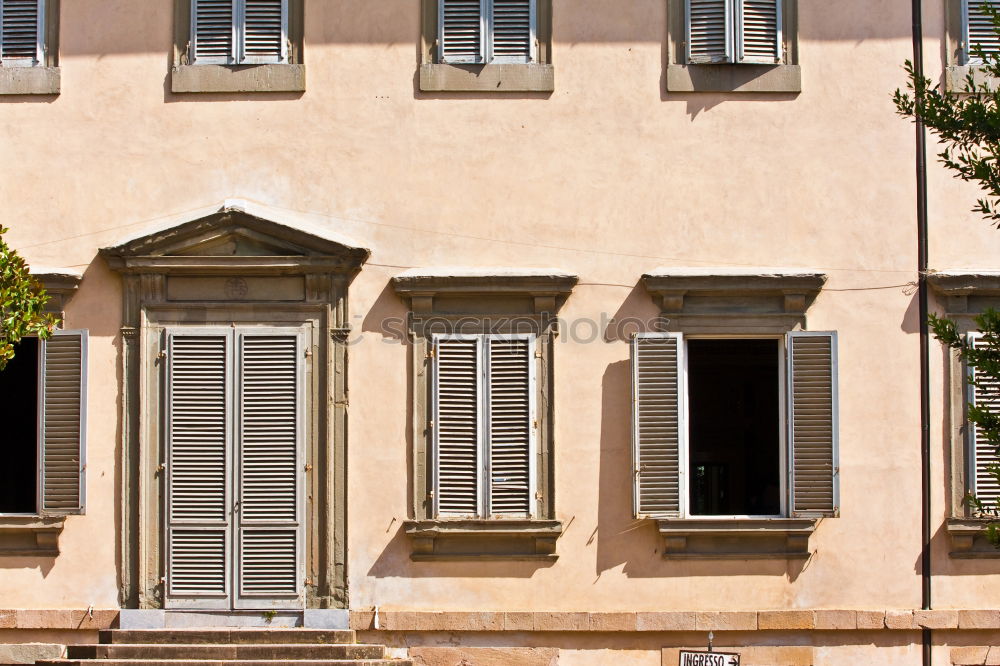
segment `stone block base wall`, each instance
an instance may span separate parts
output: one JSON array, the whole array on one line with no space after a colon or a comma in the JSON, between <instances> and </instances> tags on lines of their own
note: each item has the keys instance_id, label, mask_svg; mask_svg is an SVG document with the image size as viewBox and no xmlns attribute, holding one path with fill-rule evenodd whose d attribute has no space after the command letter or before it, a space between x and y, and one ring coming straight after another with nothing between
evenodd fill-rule
<instances>
[{"instance_id":1,"label":"stone block base wall","mask_svg":"<svg viewBox=\"0 0 1000 666\"><path fill-rule=\"evenodd\" d=\"M377 617L374 610L350 612L350 622L360 641L389 645L391 656L410 657L419 666L677 666L679 649L705 649L709 630L713 632L715 650L740 652L743 666L842 666L846 664L878 664L882 666L918 666L921 662L921 629L933 630L934 663L943 666L1000 666L1000 610L962 609L929 611L828 609L776 611L572 612L464 612L379 610ZM60 657L66 645L96 642L98 630L116 627L119 613L117 609L26 610L0 610L0 664L33 663L36 659Z\"/></svg>"}]
</instances>

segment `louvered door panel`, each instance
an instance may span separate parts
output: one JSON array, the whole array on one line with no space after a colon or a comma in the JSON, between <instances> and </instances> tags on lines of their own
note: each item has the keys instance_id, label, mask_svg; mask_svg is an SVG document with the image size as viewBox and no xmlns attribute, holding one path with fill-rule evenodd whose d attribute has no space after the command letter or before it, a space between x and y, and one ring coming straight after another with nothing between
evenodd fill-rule
<instances>
[{"instance_id":1,"label":"louvered door panel","mask_svg":"<svg viewBox=\"0 0 1000 666\"><path fill-rule=\"evenodd\" d=\"M42 59L41 46L41 39L44 10L43 0L0 0L0 60L5 65L35 65Z\"/></svg>"},{"instance_id":2,"label":"louvered door panel","mask_svg":"<svg viewBox=\"0 0 1000 666\"><path fill-rule=\"evenodd\" d=\"M269 606L281 605L277 598L298 596L298 558L300 519L300 483L302 427L301 376L302 341L297 333L273 335L268 332L264 334L243 333L239 337L239 399L237 427L239 505L238 570L240 597L236 607L258 607L261 602L253 597L265 597Z\"/></svg>"},{"instance_id":3,"label":"louvered door panel","mask_svg":"<svg viewBox=\"0 0 1000 666\"><path fill-rule=\"evenodd\" d=\"M41 446L41 508L43 513L52 514L82 513L84 505L84 463L86 420L86 352L88 335L86 331L55 331L51 337L43 342L40 438Z\"/></svg>"},{"instance_id":4,"label":"louvered door panel","mask_svg":"<svg viewBox=\"0 0 1000 666\"><path fill-rule=\"evenodd\" d=\"M236 0L192 0L192 38L191 50L194 62L208 64L230 64L236 61L235 47L236 39Z\"/></svg>"},{"instance_id":5,"label":"louvered door panel","mask_svg":"<svg viewBox=\"0 0 1000 666\"><path fill-rule=\"evenodd\" d=\"M1000 485L990 469L1000 464L1000 455L998 455L996 446L989 441L980 427L970 428L969 434L971 452L973 456L970 487L972 494L990 508L996 508L1000 497ZM970 401L976 407L989 409L992 413L1000 413L1000 384L996 380L978 372L973 366L970 370ZM970 335L970 343L975 347L986 346L979 335Z\"/></svg>"},{"instance_id":6,"label":"louvered door panel","mask_svg":"<svg viewBox=\"0 0 1000 666\"><path fill-rule=\"evenodd\" d=\"M444 516L481 516L479 486L481 462L479 455L481 391L480 379L482 338L463 338L439 337L435 341L435 403L434 430L436 478L436 496L437 514Z\"/></svg>"},{"instance_id":7,"label":"louvered door panel","mask_svg":"<svg viewBox=\"0 0 1000 666\"><path fill-rule=\"evenodd\" d=\"M739 62L774 64L781 61L781 0L737 0L739 11L738 33L739 41Z\"/></svg>"},{"instance_id":8,"label":"louvered door panel","mask_svg":"<svg viewBox=\"0 0 1000 666\"><path fill-rule=\"evenodd\" d=\"M440 38L439 55L441 62L454 63L478 63L484 61L484 22L483 5L486 0L439 0L439 32Z\"/></svg>"},{"instance_id":9,"label":"louvered door panel","mask_svg":"<svg viewBox=\"0 0 1000 666\"><path fill-rule=\"evenodd\" d=\"M244 0L243 51L241 62L248 63L276 63L284 61L286 24L286 0Z\"/></svg>"},{"instance_id":10,"label":"louvered door panel","mask_svg":"<svg viewBox=\"0 0 1000 666\"><path fill-rule=\"evenodd\" d=\"M490 515L514 515L527 517L532 514L532 473L534 402L532 398L533 376L532 338L489 338L489 429Z\"/></svg>"},{"instance_id":11,"label":"louvered door panel","mask_svg":"<svg viewBox=\"0 0 1000 666\"><path fill-rule=\"evenodd\" d=\"M672 334L637 335L632 346L633 386L633 426L635 474L635 507L637 516L676 517L681 514L681 461L680 456L683 428L681 357L682 337Z\"/></svg>"},{"instance_id":12,"label":"louvered door panel","mask_svg":"<svg viewBox=\"0 0 1000 666\"><path fill-rule=\"evenodd\" d=\"M228 422L230 409L229 384L231 380L230 337L226 334L190 334L170 333L168 339L166 438L167 442L167 583L168 605L183 605L187 603L209 607L222 607L226 603L229 520L229 445Z\"/></svg>"},{"instance_id":13,"label":"louvered door panel","mask_svg":"<svg viewBox=\"0 0 1000 666\"><path fill-rule=\"evenodd\" d=\"M982 63L981 58L976 56L976 48L980 47L988 54L995 54L1000 53L1000 37L995 32L991 17L984 10L984 5L988 4L995 9L1000 9L1000 0L964 0L966 57L969 63Z\"/></svg>"},{"instance_id":14,"label":"louvered door panel","mask_svg":"<svg viewBox=\"0 0 1000 666\"><path fill-rule=\"evenodd\" d=\"M492 31L492 49L494 62L528 63L532 61L534 12L534 0L493 0Z\"/></svg>"},{"instance_id":15,"label":"louvered door panel","mask_svg":"<svg viewBox=\"0 0 1000 666\"><path fill-rule=\"evenodd\" d=\"M837 458L838 436L837 411L837 354L835 333L794 332L788 334L787 341L789 396L788 412L792 478L792 514L796 516L835 516L839 510L839 471Z\"/></svg>"},{"instance_id":16,"label":"louvered door panel","mask_svg":"<svg viewBox=\"0 0 1000 666\"><path fill-rule=\"evenodd\" d=\"M687 58L689 63L723 63L732 61L732 0L686 0Z\"/></svg>"}]
</instances>

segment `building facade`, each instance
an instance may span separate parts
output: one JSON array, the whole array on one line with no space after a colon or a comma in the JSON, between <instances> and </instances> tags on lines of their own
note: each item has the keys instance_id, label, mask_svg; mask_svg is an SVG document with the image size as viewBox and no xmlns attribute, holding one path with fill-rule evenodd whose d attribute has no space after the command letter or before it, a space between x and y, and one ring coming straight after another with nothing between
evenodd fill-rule
<instances>
[{"instance_id":1,"label":"building facade","mask_svg":"<svg viewBox=\"0 0 1000 666\"><path fill-rule=\"evenodd\" d=\"M930 346L930 610L922 598L920 358L914 130L895 114L890 92L906 84L902 63L913 55L908 3L793 0L340 0L0 0L1 226L49 292L62 329L48 341L27 340L2 376L9 464L0 473L0 660L31 662L114 626L170 626L179 617L278 625L338 624L423 664L676 664L680 647L740 652L745 664L919 664L926 639L936 664L983 664L1000 654L1000 559L962 498L1000 496L983 471L994 458L964 423L969 391L965 369L935 341ZM1000 298L1000 234L970 211L978 192L932 164L928 173L931 310L952 315L974 336L974 316ZM922 33L927 75L953 86L977 66L969 45L990 42L981 12L960 0L925 0Z\"/></svg>"}]
</instances>

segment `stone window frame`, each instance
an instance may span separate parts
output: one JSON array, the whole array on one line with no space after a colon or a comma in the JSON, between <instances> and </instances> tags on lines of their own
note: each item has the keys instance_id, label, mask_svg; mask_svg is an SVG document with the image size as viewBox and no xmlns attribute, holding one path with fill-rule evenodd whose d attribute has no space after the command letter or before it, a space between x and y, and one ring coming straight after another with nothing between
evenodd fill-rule
<instances>
[{"instance_id":1,"label":"stone window frame","mask_svg":"<svg viewBox=\"0 0 1000 666\"><path fill-rule=\"evenodd\" d=\"M180 93L305 92L305 67L303 54L304 20L304 0L288 0L288 37L290 44L287 63L257 64L252 65L190 64L188 60L188 49L191 39L191 0L174 0L174 37L172 65L170 76L172 93Z\"/></svg>"},{"instance_id":2,"label":"stone window frame","mask_svg":"<svg viewBox=\"0 0 1000 666\"><path fill-rule=\"evenodd\" d=\"M668 0L667 58L665 83L667 92L764 93L798 93L802 91L801 72L799 61L798 28L798 0L782 0L782 29L785 57L782 64L687 64L685 53L686 32L685 11L685 0Z\"/></svg>"},{"instance_id":3,"label":"stone window frame","mask_svg":"<svg viewBox=\"0 0 1000 666\"><path fill-rule=\"evenodd\" d=\"M692 336L776 337L792 331L806 330L806 312L826 282L826 274L804 269L765 269L659 268L642 276L642 283L661 311L660 329ZM810 556L809 541L821 519L808 517L738 518L689 516L678 518L656 518L657 529L663 542L663 558L668 559L718 560L777 559L791 560L806 559Z\"/></svg>"},{"instance_id":4,"label":"stone window frame","mask_svg":"<svg viewBox=\"0 0 1000 666\"><path fill-rule=\"evenodd\" d=\"M554 436L553 392L554 380L554 345L558 332L556 314L579 278L563 271L526 272L446 271L407 271L391 281L397 294L409 303L408 329L412 386L412 478L411 517L403 525L412 545L412 561L512 560L556 560L556 543L564 528L555 513L553 440ZM539 363L535 382L538 428L536 455L537 483L536 519L439 519L432 515L431 489L432 434L429 428L432 334L441 332L453 324L465 333L501 333L524 332L522 326L531 326L536 336L535 356Z\"/></svg>"},{"instance_id":5,"label":"stone window frame","mask_svg":"<svg viewBox=\"0 0 1000 666\"><path fill-rule=\"evenodd\" d=\"M446 64L437 61L438 19L439 0L421 0L421 59L418 72L419 88L421 92L537 92L548 93L554 91L554 68L552 62L552 14L553 0L536 0L536 37L538 44L536 64Z\"/></svg>"},{"instance_id":6,"label":"stone window frame","mask_svg":"<svg viewBox=\"0 0 1000 666\"><path fill-rule=\"evenodd\" d=\"M958 559L1000 559L1000 552L989 543L985 535L986 526L991 520L974 516L963 500L969 491L968 479L972 456L969 439L969 425L966 418L968 398L967 387L968 366L960 360L957 353L942 346L942 353L946 355L944 386L947 458L950 469L947 475L946 508L946 528L950 541L950 557ZM989 307L997 308L1000 301L1000 271L977 271L945 270L929 274L928 280L946 316L956 322L958 332L963 335L977 330L974 318Z\"/></svg>"},{"instance_id":7,"label":"stone window frame","mask_svg":"<svg viewBox=\"0 0 1000 666\"><path fill-rule=\"evenodd\" d=\"M53 557L59 554L58 540L66 521L66 515L48 515L36 510L35 514L15 515L0 515L0 556L36 556ZM60 319L60 328L64 327L65 315L64 310L67 303L77 291L82 280L82 274L71 269L33 269L31 274L42 286L50 297L44 308L44 312L54 315Z\"/></svg>"},{"instance_id":8,"label":"stone window frame","mask_svg":"<svg viewBox=\"0 0 1000 666\"><path fill-rule=\"evenodd\" d=\"M8 67L0 66L0 95L58 95L61 90L61 71L59 65L59 42L60 0L46 0L44 10L44 40L43 45L44 61L36 65L28 67Z\"/></svg>"},{"instance_id":9,"label":"stone window frame","mask_svg":"<svg viewBox=\"0 0 1000 666\"><path fill-rule=\"evenodd\" d=\"M162 434L160 407L155 398L160 392L159 358L163 330L171 326L195 325L304 326L312 328L311 352L306 363L312 404L330 406L308 415L306 457L309 466L304 492L307 500L304 519L306 538L306 609L343 609L349 607L346 571L347 491L347 385L348 285L371 251L314 235L309 231L280 224L248 212L243 202L228 202L218 212L128 240L100 251L111 269L122 275L123 319L121 330L121 470L122 517L120 539L121 584L120 599L123 608L162 609L164 564L161 554L164 521L160 471ZM293 278L301 283L301 296L271 299L236 296L199 298L199 290L208 290L208 280L265 277L268 289L279 289L278 278ZM267 247L266 252L227 255L201 250L229 237L242 237ZM172 295L176 277L177 295Z\"/></svg>"},{"instance_id":10,"label":"stone window frame","mask_svg":"<svg viewBox=\"0 0 1000 666\"><path fill-rule=\"evenodd\" d=\"M945 65L944 84L946 89L950 91L961 91L964 87L967 76L971 73L976 85L988 84L995 88L999 82L993 78L985 75L983 68L979 65L966 63L967 51L964 42L965 27L963 17L963 0L944 0L945 22Z\"/></svg>"}]
</instances>

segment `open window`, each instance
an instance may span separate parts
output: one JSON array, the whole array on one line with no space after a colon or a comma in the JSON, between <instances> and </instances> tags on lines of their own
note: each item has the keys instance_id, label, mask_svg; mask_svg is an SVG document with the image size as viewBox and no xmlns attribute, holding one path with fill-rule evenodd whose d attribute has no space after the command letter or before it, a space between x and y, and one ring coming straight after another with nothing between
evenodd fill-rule
<instances>
[{"instance_id":1,"label":"open window","mask_svg":"<svg viewBox=\"0 0 1000 666\"><path fill-rule=\"evenodd\" d=\"M7 462L0 470L0 514L55 515L83 513L85 504L86 362L87 331L54 331L50 339L24 338L19 342L15 357L0 374L0 394L6 396L8 417L3 436L8 454Z\"/></svg>"}]
</instances>

